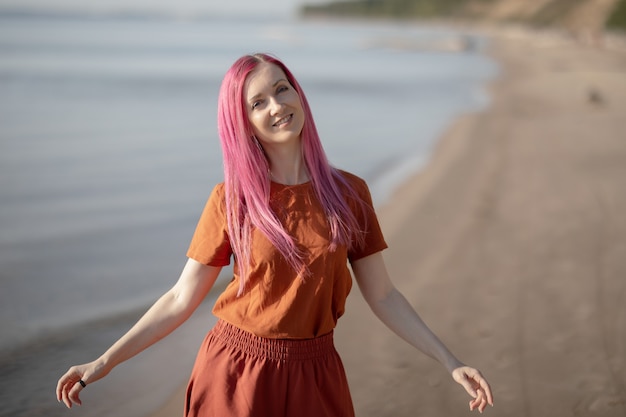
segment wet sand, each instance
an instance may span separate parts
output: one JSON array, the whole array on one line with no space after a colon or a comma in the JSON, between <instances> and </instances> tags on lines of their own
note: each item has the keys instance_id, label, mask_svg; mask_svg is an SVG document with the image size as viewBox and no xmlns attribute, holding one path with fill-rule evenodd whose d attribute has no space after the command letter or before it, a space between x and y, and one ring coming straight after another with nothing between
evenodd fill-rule
<instances>
[{"instance_id":1,"label":"wet sand","mask_svg":"<svg viewBox=\"0 0 626 417\"><path fill-rule=\"evenodd\" d=\"M390 248L384 254L393 280L430 326L462 360L481 369L493 385L497 407L485 412L497 416L626 416L626 184L626 50L583 44L561 35L500 29L491 32L491 54L502 64L503 73L490 87L493 102L486 111L461 117L441 139L428 167L397 190L389 203L378 211ZM337 345L346 366L358 417L445 416L467 416L467 396L438 363L417 352L385 328L371 313L355 288L336 332ZM184 389L180 388L152 417L180 416Z\"/></svg>"}]
</instances>

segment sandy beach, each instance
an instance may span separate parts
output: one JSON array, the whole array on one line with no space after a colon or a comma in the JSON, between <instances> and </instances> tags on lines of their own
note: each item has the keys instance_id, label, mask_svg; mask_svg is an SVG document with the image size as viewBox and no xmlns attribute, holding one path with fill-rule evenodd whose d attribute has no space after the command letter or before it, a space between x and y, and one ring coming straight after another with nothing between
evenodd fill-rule
<instances>
[{"instance_id":1,"label":"sandy beach","mask_svg":"<svg viewBox=\"0 0 626 417\"><path fill-rule=\"evenodd\" d=\"M533 33L518 29L484 30L491 40L490 53L502 66L502 74L489 86L493 102L485 112L463 116L444 134L427 168L398 189L388 204L378 210L389 245L385 257L393 280L426 321L460 359L482 370L494 387L496 406L485 414L503 416L626 416L626 201L626 51L612 46L590 45L556 33ZM467 396L438 363L415 351L376 320L355 288L336 332L337 345L346 367L358 416L468 416ZM184 389L179 390L152 417L181 415Z\"/></svg>"}]
</instances>

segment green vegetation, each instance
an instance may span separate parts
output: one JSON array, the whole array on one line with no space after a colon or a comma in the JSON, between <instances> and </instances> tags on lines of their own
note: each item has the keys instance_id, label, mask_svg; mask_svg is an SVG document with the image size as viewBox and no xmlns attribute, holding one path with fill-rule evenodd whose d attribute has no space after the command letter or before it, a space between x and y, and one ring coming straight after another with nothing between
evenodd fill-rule
<instances>
[{"instance_id":1,"label":"green vegetation","mask_svg":"<svg viewBox=\"0 0 626 417\"><path fill-rule=\"evenodd\" d=\"M343 17L393 18L417 18L450 17L463 16L467 14L467 7L470 1L466 0L353 0L339 0L328 4L318 5L312 5L304 6L302 11L305 16L316 15L329 15ZM493 0L478 0L481 2L490 2Z\"/></svg>"},{"instance_id":2,"label":"green vegetation","mask_svg":"<svg viewBox=\"0 0 626 417\"><path fill-rule=\"evenodd\" d=\"M489 11L501 0L328 0L330 3L304 6L300 12L305 16L325 16L371 18L412 19L449 18L474 19L489 18ZM499 16L499 20L505 22L515 22L537 27L568 27L569 18L588 5L592 0L551 0L537 4L541 7L536 8L529 14L520 12L522 8L512 10L510 14ZM626 0L612 0L616 2L613 10L606 21L596 22L600 25L604 24L609 29L626 30ZM530 0L518 0L521 4ZM597 18L604 19L603 15Z\"/></svg>"},{"instance_id":3,"label":"green vegetation","mask_svg":"<svg viewBox=\"0 0 626 417\"><path fill-rule=\"evenodd\" d=\"M620 0L616 5L613 11L609 17L606 23L606 28L611 29L626 30L626 0Z\"/></svg>"}]
</instances>

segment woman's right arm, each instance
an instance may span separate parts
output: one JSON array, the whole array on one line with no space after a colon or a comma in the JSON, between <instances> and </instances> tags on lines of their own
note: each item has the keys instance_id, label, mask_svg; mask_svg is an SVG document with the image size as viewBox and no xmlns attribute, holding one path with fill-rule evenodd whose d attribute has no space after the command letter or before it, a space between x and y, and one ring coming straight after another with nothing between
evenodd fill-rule
<instances>
[{"instance_id":1,"label":"woman's right arm","mask_svg":"<svg viewBox=\"0 0 626 417\"><path fill-rule=\"evenodd\" d=\"M189 259L175 285L156 301L153 305L136 324L101 356L93 362L71 367L58 381L56 392L58 401L63 401L69 409L74 403L80 405L79 391L83 388L79 381L90 384L106 376L114 367L144 350L169 334L189 318L211 289L222 268L204 265L194 260Z\"/></svg>"}]
</instances>

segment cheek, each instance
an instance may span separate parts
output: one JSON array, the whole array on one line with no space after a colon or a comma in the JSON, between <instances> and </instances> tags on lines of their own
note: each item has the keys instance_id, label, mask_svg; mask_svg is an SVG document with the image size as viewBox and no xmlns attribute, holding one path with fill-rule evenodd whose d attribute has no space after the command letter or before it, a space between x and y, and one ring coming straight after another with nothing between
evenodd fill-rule
<instances>
[{"instance_id":1,"label":"cheek","mask_svg":"<svg viewBox=\"0 0 626 417\"><path fill-rule=\"evenodd\" d=\"M263 125L264 119L261 115L255 114L251 114L253 115L249 115L249 121L254 131L262 130L263 129Z\"/></svg>"},{"instance_id":2,"label":"cheek","mask_svg":"<svg viewBox=\"0 0 626 417\"><path fill-rule=\"evenodd\" d=\"M298 109L298 112L301 116L303 119L305 116L304 109L299 100L295 103L298 103L294 106Z\"/></svg>"}]
</instances>

